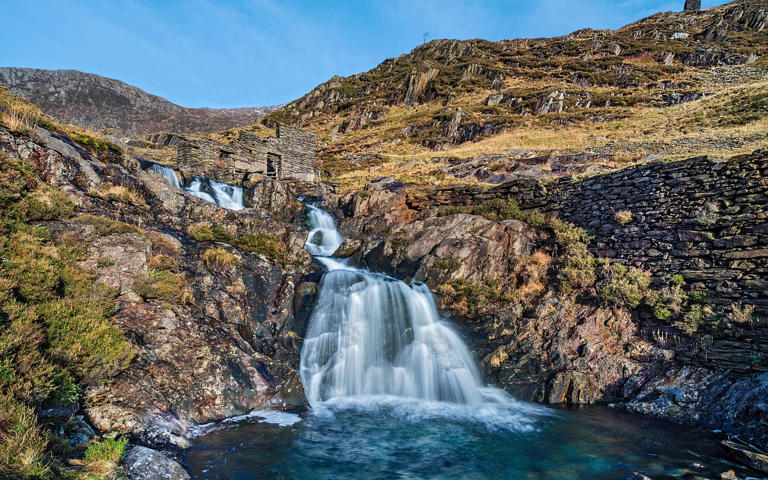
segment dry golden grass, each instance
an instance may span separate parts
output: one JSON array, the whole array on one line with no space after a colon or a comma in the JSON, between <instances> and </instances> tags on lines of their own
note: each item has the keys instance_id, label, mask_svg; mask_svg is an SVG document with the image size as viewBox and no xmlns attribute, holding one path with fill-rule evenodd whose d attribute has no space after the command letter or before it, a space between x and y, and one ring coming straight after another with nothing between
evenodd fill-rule
<instances>
[{"instance_id":1,"label":"dry golden grass","mask_svg":"<svg viewBox=\"0 0 768 480\"><path fill-rule=\"evenodd\" d=\"M569 126L551 126L548 115L530 116L519 126L480 140L459 145L447 150L435 151L403 141L375 143L374 138L389 138L404 126L437 112L440 108L433 105L410 107L392 107L375 125L344 135L338 144L348 147L370 143L372 147L362 151L383 153L386 159L381 164L340 174L333 179L341 182L343 189L359 188L376 176L392 176L401 181L419 184L465 184L479 182L453 178L442 173L439 169L447 164L440 157L470 158L485 154L497 154L509 149L531 150L540 154L572 154L591 151L611 154L615 161L610 167L622 167L636 162L649 155L661 155L670 161L700 155L724 158L751 152L768 144L768 75L760 79L742 84L723 86L712 89L712 94L699 100L663 108L633 107L610 109L611 114L626 118L608 122L581 121ZM681 79L691 75L687 72Z\"/></svg>"},{"instance_id":2,"label":"dry golden grass","mask_svg":"<svg viewBox=\"0 0 768 480\"><path fill-rule=\"evenodd\" d=\"M112 184L106 181L99 189L91 189L88 195L110 201L128 204L144 209L148 209L149 208L144 199L140 194L124 186Z\"/></svg>"}]
</instances>

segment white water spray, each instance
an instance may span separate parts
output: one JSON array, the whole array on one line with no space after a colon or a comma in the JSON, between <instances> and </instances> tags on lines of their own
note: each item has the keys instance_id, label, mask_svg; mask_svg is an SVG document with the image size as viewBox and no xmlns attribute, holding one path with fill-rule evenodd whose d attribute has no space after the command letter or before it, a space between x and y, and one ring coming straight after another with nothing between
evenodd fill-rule
<instances>
[{"instance_id":1,"label":"white water spray","mask_svg":"<svg viewBox=\"0 0 768 480\"><path fill-rule=\"evenodd\" d=\"M431 293L425 284L415 282L410 286L391 277L349 267L342 261L327 257L333 254L343 240L329 214L314 207L309 207L311 229L305 247L329 269L320 282L318 298L301 352L300 373L308 400L314 408L324 402L355 398L381 399L394 398L472 405L488 403L504 403L512 399L504 391L485 386L473 357L458 335L439 316Z\"/></svg>"},{"instance_id":2,"label":"white water spray","mask_svg":"<svg viewBox=\"0 0 768 480\"><path fill-rule=\"evenodd\" d=\"M152 163L149 168L165 178L173 187L181 189L196 197L230 210L241 210L245 208L243 200L243 188L234 186L203 177L194 177L190 183L186 186L181 183L177 174L172 168L163 165Z\"/></svg>"},{"instance_id":3,"label":"white water spray","mask_svg":"<svg viewBox=\"0 0 768 480\"><path fill-rule=\"evenodd\" d=\"M154 163L150 166L152 170L165 178L173 187L181 189L182 187L180 183L179 179L176 173L172 168L158 164Z\"/></svg>"}]
</instances>

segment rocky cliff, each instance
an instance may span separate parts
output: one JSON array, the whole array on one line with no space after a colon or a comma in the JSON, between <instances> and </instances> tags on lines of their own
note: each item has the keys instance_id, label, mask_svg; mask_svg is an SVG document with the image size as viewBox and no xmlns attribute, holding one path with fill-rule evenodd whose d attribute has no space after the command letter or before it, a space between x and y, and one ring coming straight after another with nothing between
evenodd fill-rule
<instances>
[{"instance_id":1,"label":"rocky cliff","mask_svg":"<svg viewBox=\"0 0 768 480\"><path fill-rule=\"evenodd\" d=\"M271 107L224 109L185 108L122 82L97 75L70 70L46 70L4 67L0 69L0 84L4 85L13 93L35 104L45 113L62 122L98 131L106 130L125 136L142 136L153 132L170 131L179 133L223 130L252 123L260 116L270 111Z\"/></svg>"}]
</instances>

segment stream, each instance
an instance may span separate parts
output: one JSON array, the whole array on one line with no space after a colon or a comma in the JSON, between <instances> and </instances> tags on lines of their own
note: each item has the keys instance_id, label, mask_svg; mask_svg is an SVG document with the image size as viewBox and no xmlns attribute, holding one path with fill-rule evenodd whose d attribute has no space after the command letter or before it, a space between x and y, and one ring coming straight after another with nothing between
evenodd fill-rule
<instances>
[{"instance_id":1,"label":"stream","mask_svg":"<svg viewBox=\"0 0 768 480\"><path fill-rule=\"evenodd\" d=\"M310 230L305 247L325 269L302 348L299 372L311 408L303 414L259 412L214 428L197 437L183 459L193 479L456 479L623 479L629 472L640 471L654 479L719 478L719 473L732 469L745 475L738 467L718 457L720 437L714 433L600 407L556 408L519 401L500 389L486 385L476 361L458 333L440 316L428 286L414 281L410 285L389 276L348 266L345 260L331 257L343 240L330 214L308 205Z\"/></svg>"}]
</instances>

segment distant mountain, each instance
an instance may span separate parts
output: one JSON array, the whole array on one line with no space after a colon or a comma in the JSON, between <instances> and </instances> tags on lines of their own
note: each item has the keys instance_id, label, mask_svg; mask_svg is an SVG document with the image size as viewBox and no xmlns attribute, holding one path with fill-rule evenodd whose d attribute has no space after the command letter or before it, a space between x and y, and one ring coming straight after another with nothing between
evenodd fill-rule
<instances>
[{"instance_id":1,"label":"distant mountain","mask_svg":"<svg viewBox=\"0 0 768 480\"><path fill-rule=\"evenodd\" d=\"M262 107L227 109L189 108L183 107L120 81L73 70L49 70L3 67L0 71L0 84L4 84L11 92L35 104L45 113L63 122L99 131L111 128L127 136L140 136L155 132L166 131L181 133L222 130L252 123L260 116L271 111L275 107Z\"/></svg>"}]
</instances>

